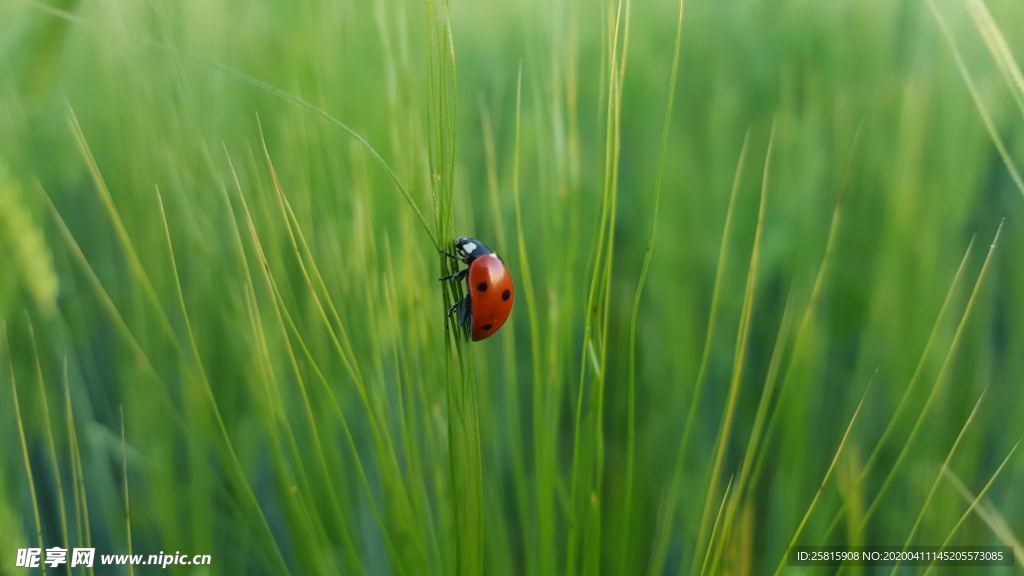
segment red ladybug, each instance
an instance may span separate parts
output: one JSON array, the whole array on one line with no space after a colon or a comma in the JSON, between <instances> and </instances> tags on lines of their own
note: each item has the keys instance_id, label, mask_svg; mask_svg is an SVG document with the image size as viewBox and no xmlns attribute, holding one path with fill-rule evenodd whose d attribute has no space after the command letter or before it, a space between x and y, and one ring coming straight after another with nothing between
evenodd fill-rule
<instances>
[{"instance_id":1,"label":"red ladybug","mask_svg":"<svg viewBox=\"0 0 1024 576\"><path fill-rule=\"evenodd\" d=\"M458 281L467 278L467 295L448 311L449 316L457 311L459 324L465 328L470 328L472 341L478 341L487 338L499 330L509 317L512 308L514 291L511 277L503 261L491 250L478 240L465 236L459 236L454 243L456 254L441 252L451 258L464 263L469 267L439 279L441 280Z\"/></svg>"}]
</instances>

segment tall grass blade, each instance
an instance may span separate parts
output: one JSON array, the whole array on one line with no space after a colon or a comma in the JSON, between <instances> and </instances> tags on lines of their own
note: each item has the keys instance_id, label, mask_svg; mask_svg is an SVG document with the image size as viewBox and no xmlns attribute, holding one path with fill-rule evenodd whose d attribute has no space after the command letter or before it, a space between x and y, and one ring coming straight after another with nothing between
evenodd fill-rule
<instances>
[{"instance_id":1,"label":"tall grass blade","mask_svg":"<svg viewBox=\"0 0 1024 576\"><path fill-rule=\"evenodd\" d=\"M29 454L29 450L19 400L13 358L11 354L6 323L1 323L0 328L0 335L3 339L9 366L9 373L14 409L22 455L23 463L31 501L35 525L35 533L37 545L40 549L44 548L41 519L39 508L39 502ZM47 570L45 564L41 564L42 573L46 576Z\"/></svg>"},{"instance_id":2,"label":"tall grass blade","mask_svg":"<svg viewBox=\"0 0 1024 576\"><path fill-rule=\"evenodd\" d=\"M717 315L722 287L724 282L726 258L729 251L731 231L736 201L749 144L750 134L748 129L744 136L737 161L716 262L716 270L700 362L690 399L681 439L674 461L673 470L664 506L664 517L659 520L660 529L657 531L648 573L652 576L662 575L669 544L674 525L674 518L681 486L685 459L701 399L717 322Z\"/></svg>"},{"instance_id":3,"label":"tall grass blade","mask_svg":"<svg viewBox=\"0 0 1024 576\"><path fill-rule=\"evenodd\" d=\"M709 539L705 545L710 518L712 500L717 493L717 488L730 438L740 387L745 366L749 335L753 312L761 245L764 228L768 186L776 132L776 121L773 120L766 151L759 202L757 221L748 272L732 370L732 374L721 423L714 449L714 458L707 487L691 574L697 572L698 560L706 546L710 548L712 543Z\"/></svg>"},{"instance_id":4,"label":"tall grass blade","mask_svg":"<svg viewBox=\"0 0 1024 576\"><path fill-rule=\"evenodd\" d=\"M31 344L39 396L43 410L47 445L54 477L60 523L61 539L64 549L70 549L69 542L67 515L62 476L57 454L53 421L51 416L38 345L33 324L29 317L28 322L29 337ZM65 572L70 575L70 564L65 564Z\"/></svg>"},{"instance_id":5,"label":"tall grass blade","mask_svg":"<svg viewBox=\"0 0 1024 576\"><path fill-rule=\"evenodd\" d=\"M625 574L628 561L630 542L630 528L632 517L633 487L635 474L636 414L636 343L640 304L648 274L656 237L657 226L660 209L662 185L677 80L682 39L682 30L685 8L685 0L679 0L678 6L672 62L670 68L669 78L654 187L654 197L647 243L642 259L641 268L632 304L629 329L626 455L623 515L621 523L622 532L620 536L621 546L618 571Z\"/></svg>"}]
</instances>

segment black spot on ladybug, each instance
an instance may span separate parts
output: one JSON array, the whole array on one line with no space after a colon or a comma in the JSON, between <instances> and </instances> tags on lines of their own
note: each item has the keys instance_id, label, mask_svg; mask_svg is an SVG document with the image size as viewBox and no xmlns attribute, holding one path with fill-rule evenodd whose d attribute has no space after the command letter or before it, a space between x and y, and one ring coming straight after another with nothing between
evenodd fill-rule
<instances>
[{"instance_id":1,"label":"black spot on ladybug","mask_svg":"<svg viewBox=\"0 0 1024 576\"><path fill-rule=\"evenodd\" d=\"M510 290L506 289L507 290L504 290L501 296L503 301L507 301L511 298L511 294Z\"/></svg>"},{"instance_id":2,"label":"black spot on ladybug","mask_svg":"<svg viewBox=\"0 0 1024 576\"><path fill-rule=\"evenodd\" d=\"M487 283L485 282L481 282L477 287L478 291L483 292L487 291L488 287Z\"/></svg>"},{"instance_id":3,"label":"black spot on ladybug","mask_svg":"<svg viewBox=\"0 0 1024 576\"><path fill-rule=\"evenodd\" d=\"M485 331L490 331L492 327L492 325L491 324L487 324L483 326L482 325L482 330Z\"/></svg>"}]
</instances>

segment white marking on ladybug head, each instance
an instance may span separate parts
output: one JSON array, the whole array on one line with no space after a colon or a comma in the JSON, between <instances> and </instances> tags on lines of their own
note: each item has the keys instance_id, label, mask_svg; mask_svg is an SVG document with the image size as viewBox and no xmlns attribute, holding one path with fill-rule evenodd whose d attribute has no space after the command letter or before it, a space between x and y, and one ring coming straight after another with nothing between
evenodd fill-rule
<instances>
[{"instance_id":1,"label":"white marking on ladybug head","mask_svg":"<svg viewBox=\"0 0 1024 576\"><path fill-rule=\"evenodd\" d=\"M471 254L476 251L478 245L473 242L465 242L459 247L467 254Z\"/></svg>"}]
</instances>

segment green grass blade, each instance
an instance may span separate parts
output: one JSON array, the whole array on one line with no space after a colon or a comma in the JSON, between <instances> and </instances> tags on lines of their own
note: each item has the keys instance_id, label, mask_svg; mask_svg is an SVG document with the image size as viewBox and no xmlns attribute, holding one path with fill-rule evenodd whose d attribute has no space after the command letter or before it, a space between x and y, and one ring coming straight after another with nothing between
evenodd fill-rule
<instances>
[{"instance_id":1,"label":"green grass blade","mask_svg":"<svg viewBox=\"0 0 1024 576\"><path fill-rule=\"evenodd\" d=\"M976 27L982 35L987 47L996 61L1001 73L1009 87L1022 116L1024 119L1024 75L1016 61L1011 50L998 26L982 0L966 0L967 7Z\"/></svg>"},{"instance_id":2,"label":"green grass blade","mask_svg":"<svg viewBox=\"0 0 1024 576\"><path fill-rule=\"evenodd\" d=\"M730 477L723 494L712 528L709 541L714 542L718 533L723 514L727 504L732 486L734 477ZM705 574L711 556L712 548L713 547L709 546L701 564L700 576Z\"/></svg>"},{"instance_id":3,"label":"green grass blade","mask_svg":"<svg viewBox=\"0 0 1024 576\"><path fill-rule=\"evenodd\" d=\"M735 208L735 203L741 180L750 138L749 129L745 134L736 165L722 235L720 240L715 275L707 324L701 358L690 399L681 439L674 461L673 471L664 508L664 517L658 521L660 526L656 536L648 573L652 576L662 575L674 523L675 512L680 491L685 460L704 386L716 325L722 287L724 282L726 258L729 251L731 231Z\"/></svg>"},{"instance_id":4,"label":"green grass blade","mask_svg":"<svg viewBox=\"0 0 1024 576\"><path fill-rule=\"evenodd\" d=\"M960 50L955 41L946 21L932 0L927 0L928 6L938 25L944 39L950 49L955 61L956 66L972 98L984 125L997 151L1019 192L1024 196L1024 182L1008 150L993 121L990 113L964 61Z\"/></svg>"},{"instance_id":5,"label":"green grass blade","mask_svg":"<svg viewBox=\"0 0 1024 576\"><path fill-rule=\"evenodd\" d=\"M890 486L900 465L904 462L920 431L923 422L934 404L938 392L947 379L952 363L963 337L965 327L976 304L988 272L1003 229L1003 222L1001 222L994 236L988 252L974 285L942 365L922 408L909 434L892 466L888 470L886 476L878 490L873 493L871 501L856 532L862 532L876 510Z\"/></svg>"},{"instance_id":6,"label":"green grass blade","mask_svg":"<svg viewBox=\"0 0 1024 576\"><path fill-rule=\"evenodd\" d=\"M630 543L630 526L632 518L633 487L635 474L636 414L636 343L640 304L648 274L656 237L657 226L660 209L662 186L678 73L685 8L685 0L679 0L672 62L670 68L669 79L654 188L654 200L651 212L651 220L646 247L642 258L641 267L633 300L629 327L626 455L623 514L621 528L618 572L625 573L628 562Z\"/></svg>"},{"instance_id":7,"label":"green grass blade","mask_svg":"<svg viewBox=\"0 0 1024 576\"><path fill-rule=\"evenodd\" d=\"M940 549L945 548L956 534L971 513L981 501L1012 458L1022 441L1018 440L1013 446L983 487L960 517L941 544ZM926 571L924 575L930 574L934 567L934 559Z\"/></svg>"},{"instance_id":8,"label":"green grass blade","mask_svg":"<svg viewBox=\"0 0 1024 576\"><path fill-rule=\"evenodd\" d=\"M41 549L45 548L43 540L41 519L39 508L39 502L29 454L29 450L18 395L14 365L7 333L6 324L0 324L0 330L4 343L9 365L9 373L14 409L21 449L24 468L29 490L34 518L37 546ZM46 576L47 570L45 564L41 564L42 573Z\"/></svg>"},{"instance_id":9,"label":"green grass blade","mask_svg":"<svg viewBox=\"0 0 1024 576\"><path fill-rule=\"evenodd\" d=\"M943 476L942 471L947 470L958 447L967 429L973 421L976 414L987 392L987 388L983 390L960 430L953 444L949 450L936 476L931 485L920 510L902 547L902 551L906 551L916 535L925 514L937 490L939 484ZM890 574L895 575L901 563L901 558L898 558Z\"/></svg>"},{"instance_id":10,"label":"green grass blade","mask_svg":"<svg viewBox=\"0 0 1024 576\"><path fill-rule=\"evenodd\" d=\"M913 373L898 402L893 414L887 422L867 461L854 481L854 488L859 488L874 468L881 454L882 450L895 430L898 421L909 401L913 390L922 375L925 368L929 352L935 344L946 316L952 304L959 285L973 250L976 238L972 235L971 239L950 282L943 301L917 362ZM838 525L845 512L846 505L844 501L833 517L825 531L826 540Z\"/></svg>"},{"instance_id":11,"label":"green grass blade","mask_svg":"<svg viewBox=\"0 0 1024 576\"><path fill-rule=\"evenodd\" d=\"M968 504L976 502L973 510L1003 543L1013 549L1015 558L1018 565L1024 569L1024 545L1014 534L1008 522L998 510L971 492L966 486L959 476L948 468L943 468L942 473L954 486Z\"/></svg>"},{"instance_id":12,"label":"green grass blade","mask_svg":"<svg viewBox=\"0 0 1024 576\"><path fill-rule=\"evenodd\" d=\"M49 452L51 466L53 470L60 523L60 529L62 542L64 549L70 549L69 542L67 515L62 476L57 455L53 420L50 412L48 399L35 331L30 318L28 324L29 337L33 355L39 397L43 408L47 445ZM70 565L65 564L65 572L70 575Z\"/></svg>"},{"instance_id":13,"label":"green grass blade","mask_svg":"<svg viewBox=\"0 0 1024 576\"><path fill-rule=\"evenodd\" d=\"M762 237L763 237L767 196L777 123L773 120L765 157L756 228L747 275L747 279L730 383L721 423L714 449L714 458L707 487L694 558L691 572L696 573L698 569L698 559L706 546L710 548L712 543L709 539L705 545L709 526L712 500L717 493L717 488L730 438L746 359L750 327L752 320Z\"/></svg>"},{"instance_id":14,"label":"green grass blade","mask_svg":"<svg viewBox=\"0 0 1024 576\"><path fill-rule=\"evenodd\" d=\"M873 382L869 381L838 445L831 461L812 499L791 538L775 571L775 575L781 574L790 549L795 546L807 522L814 510L837 464L850 434Z\"/></svg>"},{"instance_id":15,"label":"green grass blade","mask_svg":"<svg viewBox=\"0 0 1024 576\"><path fill-rule=\"evenodd\" d=\"M132 529L128 474L126 434L126 425L124 415L123 405L119 406L121 430L122 490L123 488L123 511L125 523L127 554L131 557L134 553L132 534ZM134 574L134 563L129 563L128 571L130 576Z\"/></svg>"}]
</instances>

